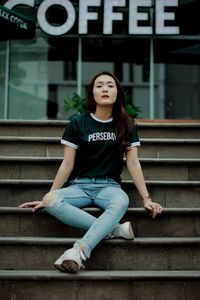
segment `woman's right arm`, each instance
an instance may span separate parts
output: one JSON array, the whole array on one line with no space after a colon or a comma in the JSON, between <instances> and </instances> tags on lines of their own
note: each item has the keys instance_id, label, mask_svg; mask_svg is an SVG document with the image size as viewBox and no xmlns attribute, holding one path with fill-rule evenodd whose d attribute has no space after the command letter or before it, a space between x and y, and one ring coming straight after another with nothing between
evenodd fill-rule
<instances>
[{"instance_id":1,"label":"woman's right arm","mask_svg":"<svg viewBox=\"0 0 200 300\"><path fill-rule=\"evenodd\" d=\"M54 180L51 188L50 191L53 191L51 190L62 188L62 187L69 177L73 169L74 165L75 158L76 154L76 149L73 148L68 146L64 146L64 158L59 168Z\"/></svg>"},{"instance_id":2,"label":"woman's right arm","mask_svg":"<svg viewBox=\"0 0 200 300\"><path fill-rule=\"evenodd\" d=\"M73 169L74 165L75 158L76 154L76 149L72 148L68 146L64 146L64 157L62 162L58 170L52 185L50 191L57 189L62 188L62 187L69 177ZM33 208L33 212L34 212L39 209L43 208L43 202L41 201L34 201L30 202L22 203L22 204L18 206L21 208Z\"/></svg>"}]
</instances>

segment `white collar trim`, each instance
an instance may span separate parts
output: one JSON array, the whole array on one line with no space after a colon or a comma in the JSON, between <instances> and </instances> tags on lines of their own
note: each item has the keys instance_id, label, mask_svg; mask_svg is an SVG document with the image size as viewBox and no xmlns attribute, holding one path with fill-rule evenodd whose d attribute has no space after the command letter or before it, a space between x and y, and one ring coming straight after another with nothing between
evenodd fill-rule
<instances>
[{"instance_id":1,"label":"white collar trim","mask_svg":"<svg viewBox=\"0 0 200 300\"><path fill-rule=\"evenodd\" d=\"M112 117L106 120L102 120L97 118L98 117L95 117L93 113L90 113L91 117L95 120L102 123L108 123L114 120L113 119Z\"/></svg>"}]
</instances>

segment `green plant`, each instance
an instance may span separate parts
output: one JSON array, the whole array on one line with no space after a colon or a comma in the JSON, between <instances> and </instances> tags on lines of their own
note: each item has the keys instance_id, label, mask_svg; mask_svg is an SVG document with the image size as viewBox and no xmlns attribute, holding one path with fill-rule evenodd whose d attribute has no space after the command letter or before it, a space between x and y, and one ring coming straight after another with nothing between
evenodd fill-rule
<instances>
[{"instance_id":1,"label":"green plant","mask_svg":"<svg viewBox=\"0 0 200 300\"><path fill-rule=\"evenodd\" d=\"M72 97L68 97L65 99L64 100L64 109L67 113L70 110L75 110L76 113L81 113L85 111L86 107L86 98L81 96L76 93L74 93Z\"/></svg>"},{"instance_id":2,"label":"green plant","mask_svg":"<svg viewBox=\"0 0 200 300\"><path fill-rule=\"evenodd\" d=\"M72 97L68 97L65 99L64 100L64 110L67 112L74 109L75 113L81 113L85 111L86 109L86 98L81 96L76 93L74 93ZM132 118L136 118L141 111L140 108L136 106L131 103L131 97L132 96L128 95L127 91L124 92L125 100L125 108L128 113Z\"/></svg>"},{"instance_id":3,"label":"green plant","mask_svg":"<svg viewBox=\"0 0 200 300\"><path fill-rule=\"evenodd\" d=\"M133 105L132 103L131 94L130 96L126 90L124 92L125 104L125 108L128 114L133 118L139 117L138 116L141 111L141 109L137 106Z\"/></svg>"},{"instance_id":4,"label":"green plant","mask_svg":"<svg viewBox=\"0 0 200 300\"><path fill-rule=\"evenodd\" d=\"M140 112L141 112L140 108L131 104L126 104L125 107L126 110L129 115L133 118L134 118L138 117L139 113Z\"/></svg>"}]
</instances>

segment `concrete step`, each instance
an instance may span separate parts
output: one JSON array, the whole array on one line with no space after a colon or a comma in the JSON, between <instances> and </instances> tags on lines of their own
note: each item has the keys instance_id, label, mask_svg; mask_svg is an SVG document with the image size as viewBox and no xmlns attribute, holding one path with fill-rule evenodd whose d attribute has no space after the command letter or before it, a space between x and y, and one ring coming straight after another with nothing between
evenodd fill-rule
<instances>
[{"instance_id":1,"label":"concrete step","mask_svg":"<svg viewBox=\"0 0 200 300\"><path fill-rule=\"evenodd\" d=\"M53 179L58 169L62 159L59 157L36 157L4 156L0 158L0 179ZM146 180L161 180L198 181L200 180L200 159L186 159L178 158L174 159L150 158L141 158L140 161L143 169L144 175ZM122 179L130 179L130 177L125 164L122 175Z\"/></svg>"},{"instance_id":2,"label":"concrete step","mask_svg":"<svg viewBox=\"0 0 200 300\"><path fill-rule=\"evenodd\" d=\"M171 181L175 180L182 181L200 181L200 159L196 159L172 158L141 158L140 161L144 174L145 180L164 180ZM131 179L125 164L123 169L122 178L125 180Z\"/></svg>"},{"instance_id":3,"label":"concrete step","mask_svg":"<svg viewBox=\"0 0 200 300\"><path fill-rule=\"evenodd\" d=\"M184 208L192 207L190 208L200 207L200 181L179 181L175 180L171 181L165 180L164 181L160 180L145 180L149 192L153 200L160 203L165 207L178 208L176 207ZM122 183L122 188L128 193L130 200L130 207L139 207L143 206L141 200L141 198L134 185L132 180L124 180Z\"/></svg>"},{"instance_id":4,"label":"concrete step","mask_svg":"<svg viewBox=\"0 0 200 300\"><path fill-rule=\"evenodd\" d=\"M147 211L142 208L129 208L126 214L121 221L122 222L129 220L132 224L134 232L136 237L200 237L200 208L165 208L162 214L154 220L149 216ZM45 210L41 210L33 214L31 209L22 209L14 207L0 207L0 236L5 237L11 236L20 237L26 236L35 237L33 236L42 237L79 237L84 235L85 231L67 226L45 212ZM97 208L86 208L85 211L97 217L101 214L101 210Z\"/></svg>"},{"instance_id":5,"label":"concrete step","mask_svg":"<svg viewBox=\"0 0 200 300\"><path fill-rule=\"evenodd\" d=\"M200 207L200 181L151 181L147 180L146 184L151 195L154 200L159 202L165 207ZM49 190L52 184L52 180L40 180L36 179L34 180L22 179L0 179L0 206L12 207L17 206L23 202L31 201L36 200L40 200ZM132 180L124 180L122 183L122 188L128 193L130 200L130 207L142 207L142 202L140 196L135 187Z\"/></svg>"},{"instance_id":6,"label":"concrete step","mask_svg":"<svg viewBox=\"0 0 200 300\"><path fill-rule=\"evenodd\" d=\"M30 156L36 157L34 156L47 157L62 157L63 155L63 146L60 142L60 139L56 137L29 137L8 136L4 137L0 137L0 156L13 156L14 153L17 153L18 156L25 156L32 157Z\"/></svg>"},{"instance_id":7,"label":"concrete step","mask_svg":"<svg viewBox=\"0 0 200 300\"><path fill-rule=\"evenodd\" d=\"M172 237L168 238L136 238L132 241L122 240L119 239L102 241L94 250L90 258L84 264L87 270L161 270L183 270L198 271L200 268L200 238L187 238ZM54 262L65 250L71 248L76 239L72 238L55 238L33 237L0 237L0 269L11 270L19 270L36 269L40 270L49 269L54 269Z\"/></svg>"},{"instance_id":8,"label":"concrete step","mask_svg":"<svg viewBox=\"0 0 200 300\"><path fill-rule=\"evenodd\" d=\"M48 137L61 137L69 121L47 121L49 120L40 121L10 120L0 120L0 136L23 136ZM144 122L138 119L137 121L139 134L140 138L190 138L199 138L200 134L200 122L192 123L184 122L175 122L167 123L157 122L157 123L149 121L150 122Z\"/></svg>"},{"instance_id":9,"label":"concrete step","mask_svg":"<svg viewBox=\"0 0 200 300\"><path fill-rule=\"evenodd\" d=\"M53 137L19 137L13 136L11 137L0 137L0 156L13 156L13 153L17 153L18 156L25 156L32 157L30 156L51 157L63 157L63 147L60 143L60 139ZM142 145L139 149L139 157L160 158L199 158L200 148L200 139L152 139L141 139L141 143Z\"/></svg>"},{"instance_id":10,"label":"concrete step","mask_svg":"<svg viewBox=\"0 0 200 300\"><path fill-rule=\"evenodd\" d=\"M37 121L31 120L0 120L0 136L12 136L39 137L61 137L69 121L50 121L46 120L42 121L36 120Z\"/></svg>"},{"instance_id":11,"label":"concrete step","mask_svg":"<svg viewBox=\"0 0 200 300\"><path fill-rule=\"evenodd\" d=\"M160 139L150 138L144 138L142 139L141 140L141 147L139 147L139 157L142 158L196 158L200 158L200 139L170 139L164 138Z\"/></svg>"},{"instance_id":12,"label":"concrete step","mask_svg":"<svg viewBox=\"0 0 200 300\"><path fill-rule=\"evenodd\" d=\"M200 280L200 272L183 270L179 271L128 271L86 271L80 272L76 275L63 273L57 271L43 270L8 270L10 271L0 270L0 299L5 300L11 299L24 300L42 300L46 299L51 300L90 300L94 298L94 294L96 300L108 300L112 299L119 300L128 300L132 299L139 300L180 300L199 300L200 288L199 282Z\"/></svg>"},{"instance_id":13,"label":"concrete step","mask_svg":"<svg viewBox=\"0 0 200 300\"><path fill-rule=\"evenodd\" d=\"M200 134L200 122L196 123L192 123L172 122L161 123L161 122L156 123L152 122L140 122L138 119L138 133L140 138L161 138L165 139L170 138L183 138L183 139L187 138L191 139L195 138L199 138Z\"/></svg>"},{"instance_id":14,"label":"concrete step","mask_svg":"<svg viewBox=\"0 0 200 300\"><path fill-rule=\"evenodd\" d=\"M82 271L76 275L64 274L54 270L53 263L66 249L72 246L76 237L81 236L85 233L62 224L42 210L34 215L30 209L21 209L14 207L22 202L32 200L40 200L49 189L61 161L63 147L59 141L68 122L62 121L0 121L0 205L4 206L0 210L0 299L38 300L49 299L89 300L94 298L98 300L103 299L170 300L199 300L200 288L200 250L200 220L199 216L200 212L200 171L199 164L200 124L179 123L167 124L138 122L138 130L142 145L139 152L141 162L148 188L154 200L159 202L166 207L162 215L153 221L142 207L139 195L129 177L125 166L123 174L123 187L130 196L130 206L123 220L131 220L136 236L135 241L128 241L119 239L103 241L93 252L91 258L86 264L86 271ZM94 208L86 208L88 212L98 216L101 210Z\"/></svg>"},{"instance_id":15,"label":"concrete step","mask_svg":"<svg viewBox=\"0 0 200 300\"><path fill-rule=\"evenodd\" d=\"M44 157L63 157L63 147L60 143L60 139L55 137L29 137L9 136L0 137L0 156L13 156L14 152L19 156L24 156L33 157L37 156ZM181 158L199 158L200 148L200 139L170 139L162 138L164 139L148 138L141 138L141 145L142 145L139 149L139 157L144 158Z\"/></svg>"}]
</instances>

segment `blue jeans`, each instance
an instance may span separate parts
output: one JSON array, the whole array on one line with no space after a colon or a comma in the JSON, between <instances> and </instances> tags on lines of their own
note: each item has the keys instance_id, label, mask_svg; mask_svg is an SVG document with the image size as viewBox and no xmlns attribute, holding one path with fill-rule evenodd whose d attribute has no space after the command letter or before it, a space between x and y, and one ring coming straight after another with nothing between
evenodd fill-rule
<instances>
[{"instance_id":1,"label":"blue jeans","mask_svg":"<svg viewBox=\"0 0 200 300\"><path fill-rule=\"evenodd\" d=\"M123 191L118 183L112 179L108 178L101 178L97 179L93 178L74 179L68 187L60 189L54 190L50 192L52 201L50 205L45 205L47 212L66 224L75 227L87 230L84 236L75 242L84 246L84 253L86 257L90 257L90 253L98 243L119 226L119 222L127 210L129 203L128 195ZM89 206L96 206L103 209L103 213L97 218L80 208L88 207Z\"/></svg>"}]
</instances>

